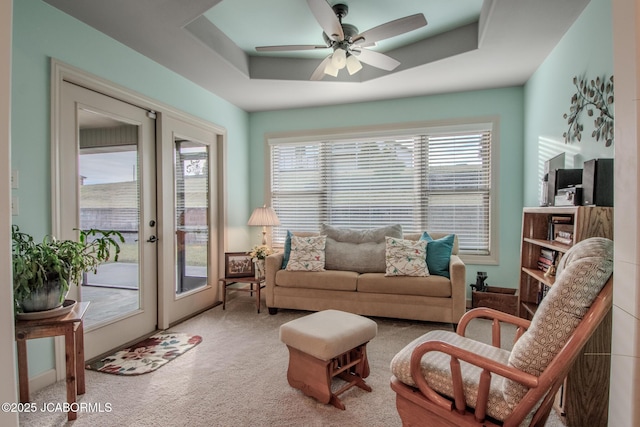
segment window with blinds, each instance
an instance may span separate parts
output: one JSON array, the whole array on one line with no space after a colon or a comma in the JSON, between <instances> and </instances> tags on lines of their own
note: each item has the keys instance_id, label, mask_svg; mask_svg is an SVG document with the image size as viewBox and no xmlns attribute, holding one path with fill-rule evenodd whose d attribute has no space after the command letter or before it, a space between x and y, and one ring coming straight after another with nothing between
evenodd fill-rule
<instances>
[{"instance_id":1,"label":"window with blinds","mask_svg":"<svg viewBox=\"0 0 640 427\"><path fill-rule=\"evenodd\" d=\"M449 129L445 131L424 129L419 132L393 135L339 138L299 142L285 141L273 139L269 141L271 159L271 203L278 215L281 225L273 229L273 246L283 246L287 230L306 231L319 231L321 222L335 226L364 229L400 223L405 233L432 232L451 232L458 235L461 254L485 256L491 254L491 158L492 124L484 124L470 130L468 125L462 130Z\"/></svg>"}]
</instances>

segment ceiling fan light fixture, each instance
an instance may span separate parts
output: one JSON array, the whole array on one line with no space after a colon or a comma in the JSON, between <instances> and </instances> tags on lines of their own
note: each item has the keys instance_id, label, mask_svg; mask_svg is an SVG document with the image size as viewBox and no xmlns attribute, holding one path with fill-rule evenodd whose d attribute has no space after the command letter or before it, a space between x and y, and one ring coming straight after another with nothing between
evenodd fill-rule
<instances>
[{"instance_id":1,"label":"ceiling fan light fixture","mask_svg":"<svg viewBox=\"0 0 640 427\"><path fill-rule=\"evenodd\" d=\"M325 67L324 69L324 73L331 76L336 77L337 77L339 71L338 68L334 67L331 60L327 62Z\"/></svg>"},{"instance_id":2,"label":"ceiling fan light fixture","mask_svg":"<svg viewBox=\"0 0 640 427\"><path fill-rule=\"evenodd\" d=\"M345 67L347 62L346 51L340 48L337 48L332 55L332 59L331 60L332 66L338 70L342 69Z\"/></svg>"},{"instance_id":3,"label":"ceiling fan light fixture","mask_svg":"<svg viewBox=\"0 0 640 427\"><path fill-rule=\"evenodd\" d=\"M349 55L346 59L346 66L348 71L350 75L352 75L356 73L362 69L362 65L358 59L353 55Z\"/></svg>"}]
</instances>

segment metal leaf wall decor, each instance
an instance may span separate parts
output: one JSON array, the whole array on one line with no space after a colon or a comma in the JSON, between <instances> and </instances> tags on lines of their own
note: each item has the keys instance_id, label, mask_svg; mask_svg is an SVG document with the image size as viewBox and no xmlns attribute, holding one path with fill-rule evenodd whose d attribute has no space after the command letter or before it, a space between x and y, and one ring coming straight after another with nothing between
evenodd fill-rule
<instances>
[{"instance_id":1,"label":"metal leaf wall decor","mask_svg":"<svg viewBox=\"0 0 640 427\"><path fill-rule=\"evenodd\" d=\"M574 77L573 82L578 91L571 97L571 105L569 113L562 116L567 120L569 127L567 132L563 133L566 144L575 140L581 141L583 131L584 127L580 121L580 115L585 109L589 117L595 117L594 122L594 129L591 135L597 141L604 140L606 148L613 144L614 130L614 123L613 104L614 100L613 91L613 76L607 79L598 77L594 80L589 81L585 78Z\"/></svg>"}]
</instances>

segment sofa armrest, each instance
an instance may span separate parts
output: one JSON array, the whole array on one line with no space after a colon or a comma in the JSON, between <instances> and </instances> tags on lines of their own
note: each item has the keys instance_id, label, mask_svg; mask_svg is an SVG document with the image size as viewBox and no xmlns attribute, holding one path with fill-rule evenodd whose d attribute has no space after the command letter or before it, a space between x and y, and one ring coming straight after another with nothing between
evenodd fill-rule
<instances>
[{"instance_id":1,"label":"sofa armrest","mask_svg":"<svg viewBox=\"0 0 640 427\"><path fill-rule=\"evenodd\" d=\"M274 295L275 281L276 273L281 270L282 264L284 257L284 253L277 253L269 255L266 259L265 266L265 277L266 303L267 307L274 307Z\"/></svg>"},{"instance_id":2,"label":"sofa armrest","mask_svg":"<svg viewBox=\"0 0 640 427\"><path fill-rule=\"evenodd\" d=\"M457 324L466 311L466 267L465 265L458 255L452 255L451 257L449 266L450 274L452 298L452 323Z\"/></svg>"}]
</instances>

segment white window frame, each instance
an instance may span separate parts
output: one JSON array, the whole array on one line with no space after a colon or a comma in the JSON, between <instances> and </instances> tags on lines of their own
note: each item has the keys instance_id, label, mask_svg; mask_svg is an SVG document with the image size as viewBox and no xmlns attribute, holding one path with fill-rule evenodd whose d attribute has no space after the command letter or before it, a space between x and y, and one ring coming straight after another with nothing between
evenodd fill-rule
<instances>
[{"instance_id":1,"label":"white window frame","mask_svg":"<svg viewBox=\"0 0 640 427\"><path fill-rule=\"evenodd\" d=\"M326 129L280 133L265 133L265 145L266 149L265 164L265 200L269 205L272 199L271 188L271 144L297 144L315 142L322 140L335 140L381 138L390 136L461 132L485 129L491 129L491 145L490 149L491 165L491 186L489 207L490 211L489 222L489 254L485 255L459 254L461 258L466 264L481 265L497 265L499 261L499 214L498 210L499 180L499 118L494 116L472 118L418 122L350 128Z\"/></svg>"}]
</instances>

